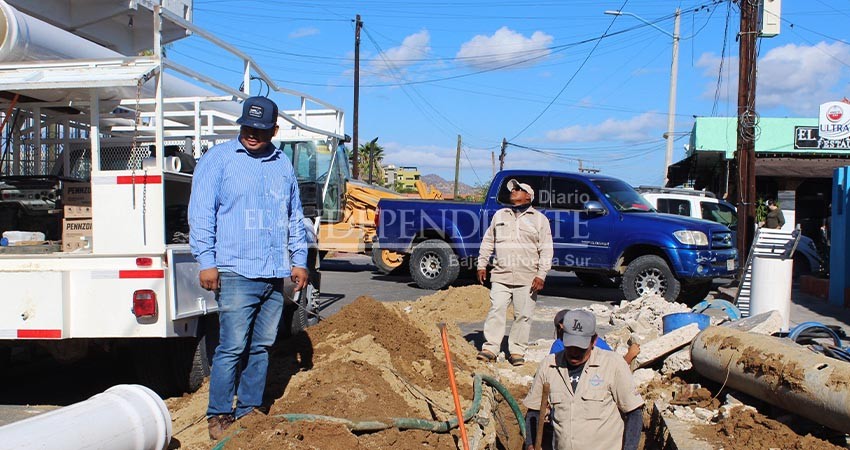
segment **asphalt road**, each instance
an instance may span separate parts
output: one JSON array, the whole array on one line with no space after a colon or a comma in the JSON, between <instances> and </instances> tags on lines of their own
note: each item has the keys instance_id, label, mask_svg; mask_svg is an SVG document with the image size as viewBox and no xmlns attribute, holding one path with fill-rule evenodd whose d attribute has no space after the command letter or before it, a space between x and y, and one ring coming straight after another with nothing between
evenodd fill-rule
<instances>
[{"instance_id":1,"label":"asphalt road","mask_svg":"<svg viewBox=\"0 0 850 450\"><path fill-rule=\"evenodd\" d=\"M100 356L69 364L60 364L47 360L38 360L24 367L15 367L0 374L0 425L25 418L44 411L82 401L116 384L133 382L132 372L123 360L116 357ZM361 295L368 295L380 301L393 301L412 300L435 292L417 288L409 276L384 275L376 272L368 256L349 254L341 254L324 260L322 266L321 314L326 317L332 315ZM618 289L584 288L572 274L551 272L544 289L539 296L530 339L552 338L552 318L558 309L579 307L595 303L617 304L623 297ZM461 327L467 339L480 344L482 323L471 323ZM474 282L470 280L461 280L459 284Z\"/></svg>"}]
</instances>

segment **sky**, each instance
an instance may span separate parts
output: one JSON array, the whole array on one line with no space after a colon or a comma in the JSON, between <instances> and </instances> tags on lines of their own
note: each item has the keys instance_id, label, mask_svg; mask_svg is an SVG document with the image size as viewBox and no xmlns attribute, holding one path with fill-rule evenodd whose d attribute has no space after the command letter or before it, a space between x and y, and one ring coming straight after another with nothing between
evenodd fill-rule
<instances>
[{"instance_id":1,"label":"sky","mask_svg":"<svg viewBox=\"0 0 850 450\"><path fill-rule=\"evenodd\" d=\"M677 6L681 11L679 66L675 123L674 162L683 159L694 117L734 116L736 109L739 7L731 1L615 0L428 0L301 0L194 0L193 22L251 55L280 86L309 94L346 110L346 134L352 134L355 15L361 14L359 140L361 144L376 138L385 151L384 163L418 167L422 174L434 173L453 180L458 134L462 141L460 181L472 185L488 184L503 139L508 140L505 169L546 169L575 172L581 165L638 185L663 183L674 17ZM762 117L817 117L819 103L850 97L850 3L846 0L784 0L779 36L759 39L756 111ZM238 87L242 79L240 62L195 36L175 42L168 49L167 57ZM619 10L635 15L605 15L605 10Z\"/></svg>"}]
</instances>

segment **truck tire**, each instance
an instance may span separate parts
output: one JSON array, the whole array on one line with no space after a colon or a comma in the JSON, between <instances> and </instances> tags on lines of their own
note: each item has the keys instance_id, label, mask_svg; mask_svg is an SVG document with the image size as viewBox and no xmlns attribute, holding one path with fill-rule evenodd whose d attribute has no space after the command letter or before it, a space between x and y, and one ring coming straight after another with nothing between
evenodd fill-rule
<instances>
[{"instance_id":1,"label":"truck tire","mask_svg":"<svg viewBox=\"0 0 850 450\"><path fill-rule=\"evenodd\" d=\"M197 391L201 386L205 377L210 375L210 364L212 352L208 350L208 343L207 336L193 337L144 340L136 345L133 353L133 365L140 383L152 389L164 398L176 396Z\"/></svg>"},{"instance_id":2,"label":"truck tire","mask_svg":"<svg viewBox=\"0 0 850 450\"><path fill-rule=\"evenodd\" d=\"M371 256L373 264L380 273L388 275L398 273L403 271L407 262L407 258L403 254L377 248L373 248Z\"/></svg>"},{"instance_id":3,"label":"truck tire","mask_svg":"<svg viewBox=\"0 0 850 450\"><path fill-rule=\"evenodd\" d=\"M417 286L424 289L439 290L451 285L458 277L460 269L460 265L457 257L448 243L439 239L428 239L415 246L410 259L410 273Z\"/></svg>"},{"instance_id":4,"label":"truck tire","mask_svg":"<svg viewBox=\"0 0 850 450\"><path fill-rule=\"evenodd\" d=\"M575 275L581 282L584 286L597 286L603 288L615 288L619 286L619 281L614 277L609 277L599 273L580 271L574 271Z\"/></svg>"},{"instance_id":5,"label":"truck tire","mask_svg":"<svg viewBox=\"0 0 850 450\"><path fill-rule=\"evenodd\" d=\"M704 300L710 292L713 286L712 280L704 281L691 283L687 283L682 285L679 297L677 301L691 305L694 305Z\"/></svg>"},{"instance_id":6,"label":"truck tire","mask_svg":"<svg viewBox=\"0 0 850 450\"><path fill-rule=\"evenodd\" d=\"M644 255L633 260L627 267L622 277L622 290L626 300L630 301L649 294L656 294L672 302L678 298L681 288L681 284L675 277L664 259L655 255Z\"/></svg>"}]
</instances>

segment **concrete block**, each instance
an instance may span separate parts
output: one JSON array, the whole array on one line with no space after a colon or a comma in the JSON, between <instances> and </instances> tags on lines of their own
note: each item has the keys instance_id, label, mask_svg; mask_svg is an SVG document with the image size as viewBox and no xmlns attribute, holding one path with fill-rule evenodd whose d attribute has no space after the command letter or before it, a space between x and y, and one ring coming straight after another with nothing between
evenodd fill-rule
<instances>
[{"instance_id":1,"label":"concrete block","mask_svg":"<svg viewBox=\"0 0 850 450\"><path fill-rule=\"evenodd\" d=\"M684 327L675 330L654 340L642 345L640 353L632 363L632 369L644 367L653 363L663 357L689 344L699 333L699 327L695 322Z\"/></svg>"},{"instance_id":2,"label":"concrete block","mask_svg":"<svg viewBox=\"0 0 850 450\"><path fill-rule=\"evenodd\" d=\"M680 372L689 370L693 368L689 348L684 348L674 353L666 358L661 369L661 375L671 375Z\"/></svg>"},{"instance_id":3,"label":"concrete block","mask_svg":"<svg viewBox=\"0 0 850 450\"><path fill-rule=\"evenodd\" d=\"M780 331L783 325L783 319L781 315L778 311L774 310L736 321L726 323L720 326L728 327L736 330L766 335L770 335Z\"/></svg>"}]
</instances>

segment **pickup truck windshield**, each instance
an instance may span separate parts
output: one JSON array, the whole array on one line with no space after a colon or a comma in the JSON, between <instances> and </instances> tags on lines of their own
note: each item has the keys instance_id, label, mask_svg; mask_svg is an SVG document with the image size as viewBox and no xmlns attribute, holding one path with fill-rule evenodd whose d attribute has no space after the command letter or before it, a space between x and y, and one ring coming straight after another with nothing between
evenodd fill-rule
<instances>
[{"instance_id":1,"label":"pickup truck windshield","mask_svg":"<svg viewBox=\"0 0 850 450\"><path fill-rule=\"evenodd\" d=\"M601 190L603 194L614 206L618 211L625 212L655 212L655 209L637 192L632 187L626 183L618 180L605 180L594 180L594 184Z\"/></svg>"}]
</instances>

